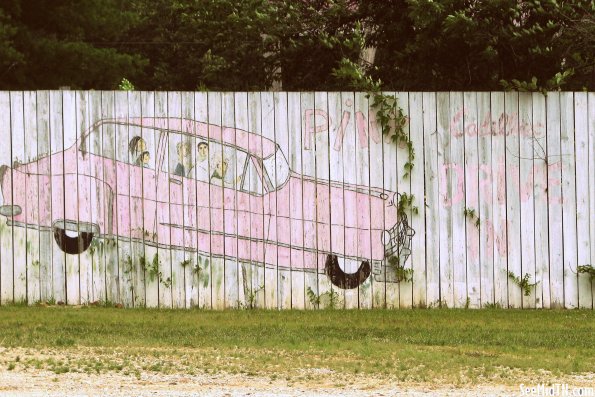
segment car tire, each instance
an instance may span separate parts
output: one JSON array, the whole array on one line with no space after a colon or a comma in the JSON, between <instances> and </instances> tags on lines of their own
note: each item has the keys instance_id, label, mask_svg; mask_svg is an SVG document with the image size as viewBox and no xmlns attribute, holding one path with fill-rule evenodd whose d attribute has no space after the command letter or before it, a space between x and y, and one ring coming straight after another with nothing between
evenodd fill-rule
<instances>
[{"instance_id":1,"label":"car tire","mask_svg":"<svg viewBox=\"0 0 595 397\"><path fill-rule=\"evenodd\" d=\"M73 237L67 235L66 230L62 228L54 226L53 231L55 241L62 251L68 254L77 255L82 253L86 251L89 247L93 239L94 233L90 232L85 232L79 231L77 236Z\"/></svg>"},{"instance_id":2,"label":"car tire","mask_svg":"<svg viewBox=\"0 0 595 397\"><path fill-rule=\"evenodd\" d=\"M366 260L362 261L358 269L355 273L345 273L339 265L338 259L337 255L328 254L325 265L325 272L329 278L332 284L342 289L352 289L356 288L364 282L371 274L371 269L369 261Z\"/></svg>"}]
</instances>

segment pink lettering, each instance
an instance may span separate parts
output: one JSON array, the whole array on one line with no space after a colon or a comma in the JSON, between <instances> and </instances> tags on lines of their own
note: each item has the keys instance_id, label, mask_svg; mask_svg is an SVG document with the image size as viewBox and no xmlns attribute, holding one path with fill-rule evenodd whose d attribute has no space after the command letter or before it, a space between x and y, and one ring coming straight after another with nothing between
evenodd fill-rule
<instances>
[{"instance_id":1,"label":"pink lettering","mask_svg":"<svg viewBox=\"0 0 595 397\"><path fill-rule=\"evenodd\" d=\"M328 125L329 119L328 114L324 111L320 109L306 109L305 112L304 150L310 150L312 146L311 142L313 134L323 132L328 130ZM320 117L324 119L324 123L316 125L316 121L315 120L316 116Z\"/></svg>"}]
</instances>

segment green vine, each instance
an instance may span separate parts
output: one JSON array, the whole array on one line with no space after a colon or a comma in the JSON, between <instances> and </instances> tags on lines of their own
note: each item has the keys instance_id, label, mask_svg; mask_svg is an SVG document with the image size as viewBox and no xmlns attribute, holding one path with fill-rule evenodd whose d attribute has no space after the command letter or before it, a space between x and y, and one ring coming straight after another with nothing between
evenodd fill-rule
<instances>
[{"instance_id":1,"label":"green vine","mask_svg":"<svg viewBox=\"0 0 595 397\"><path fill-rule=\"evenodd\" d=\"M413 145L406 128L408 122L408 118L398 103L398 99L393 95L385 94L381 92L382 81L375 80L369 76L362 66L351 60L343 58L340 63L338 68L333 71L333 75L340 81L344 82L353 89L367 92L367 98L371 98L371 107L376 111L376 120L380 127L383 135L387 135L392 141L398 145L406 148L408 156L407 161L403 166L404 170L403 177L407 178L411 176L411 172L414 166L415 152Z\"/></svg>"},{"instance_id":2,"label":"green vine","mask_svg":"<svg viewBox=\"0 0 595 397\"><path fill-rule=\"evenodd\" d=\"M260 291L264 289L264 285L261 285L257 288L247 292L246 297L246 303L245 307L248 309L255 309L256 307L256 301L257 295Z\"/></svg>"},{"instance_id":3,"label":"green vine","mask_svg":"<svg viewBox=\"0 0 595 397\"><path fill-rule=\"evenodd\" d=\"M413 204L415 197L413 194L402 193L399 195L399 199L396 204L398 217L401 217L407 214L407 211L411 211L411 213L418 215L419 211L418 207Z\"/></svg>"},{"instance_id":4,"label":"green vine","mask_svg":"<svg viewBox=\"0 0 595 397\"><path fill-rule=\"evenodd\" d=\"M404 264L401 264L399 256L390 256L388 259L389 266L395 271L396 283L404 282L411 282L413 275L413 269L409 268L405 268Z\"/></svg>"},{"instance_id":5,"label":"green vine","mask_svg":"<svg viewBox=\"0 0 595 397\"><path fill-rule=\"evenodd\" d=\"M592 283L594 279L595 281L595 268L591 265L579 265L577 268L577 272L580 274L585 274L589 275L590 280Z\"/></svg>"},{"instance_id":6,"label":"green vine","mask_svg":"<svg viewBox=\"0 0 595 397\"><path fill-rule=\"evenodd\" d=\"M476 213L475 209L465 207L464 212L464 216L470 220L478 227L480 226L480 221L479 217Z\"/></svg>"},{"instance_id":7,"label":"green vine","mask_svg":"<svg viewBox=\"0 0 595 397\"><path fill-rule=\"evenodd\" d=\"M330 290L324 293L320 294L316 294L311 288L312 287L307 287L307 290L306 290L308 298L312 306L316 307L320 307L323 298L328 296L328 304L327 309L333 309L337 308L339 300L339 294L334 290Z\"/></svg>"},{"instance_id":8,"label":"green vine","mask_svg":"<svg viewBox=\"0 0 595 397\"><path fill-rule=\"evenodd\" d=\"M524 296L530 296L532 289L537 285L537 281L536 283L531 283L529 282L530 278L530 276L527 272L522 279L514 274L512 271L508 271L508 277L516 284L521 288L524 294Z\"/></svg>"}]
</instances>

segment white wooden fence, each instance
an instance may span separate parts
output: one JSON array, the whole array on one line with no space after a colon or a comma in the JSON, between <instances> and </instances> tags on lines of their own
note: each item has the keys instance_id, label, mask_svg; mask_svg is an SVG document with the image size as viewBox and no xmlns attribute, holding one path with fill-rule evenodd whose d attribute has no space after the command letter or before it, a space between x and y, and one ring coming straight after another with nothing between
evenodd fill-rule
<instances>
[{"instance_id":1,"label":"white wooden fence","mask_svg":"<svg viewBox=\"0 0 595 397\"><path fill-rule=\"evenodd\" d=\"M59 91L0 92L0 183L3 195L0 210L0 303L51 301L75 304L110 302L131 306L227 308L231 307L308 308L331 306L350 308L477 307L498 304L504 307L541 308L592 308L595 290L589 275L577 272L578 265L595 265L595 93L438 92L393 92L409 119L408 130L416 156L410 178L402 177L407 153L381 134L365 94L349 92L272 93ZM396 201L401 193L413 194L420 213L397 218ZM413 269L412 280L397 282L399 273L388 262L389 256L398 256L402 266ZM510 277L509 273L535 284L526 295Z\"/></svg>"}]
</instances>

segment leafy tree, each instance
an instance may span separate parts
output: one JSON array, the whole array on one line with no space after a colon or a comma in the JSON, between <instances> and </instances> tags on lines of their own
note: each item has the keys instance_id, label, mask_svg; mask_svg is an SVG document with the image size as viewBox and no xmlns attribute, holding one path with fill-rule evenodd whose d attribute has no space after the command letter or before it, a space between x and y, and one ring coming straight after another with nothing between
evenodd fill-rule
<instances>
[{"instance_id":1,"label":"leafy tree","mask_svg":"<svg viewBox=\"0 0 595 397\"><path fill-rule=\"evenodd\" d=\"M136 16L126 9L126 0L87 0L83 2L75 0L4 0L0 5L0 54L3 55L0 62L0 89L46 89L67 86L74 88L115 89L124 75L131 76L141 71L145 63L139 55L121 51L118 47L118 43L135 22Z\"/></svg>"},{"instance_id":2,"label":"leafy tree","mask_svg":"<svg viewBox=\"0 0 595 397\"><path fill-rule=\"evenodd\" d=\"M230 0L177 1L165 0L139 0L134 3L134 9L140 18L140 22L132 32L128 40L129 51L138 52L150 60L143 77L134 83L145 89L172 89L191 90L207 88L211 90L248 90L261 89L270 85L273 78L274 61L267 59L271 51L270 43L262 36L268 31L275 28L269 25L274 5L264 0L234 1Z\"/></svg>"},{"instance_id":3,"label":"leafy tree","mask_svg":"<svg viewBox=\"0 0 595 397\"><path fill-rule=\"evenodd\" d=\"M540 87L575 89L593 85L595 46L593 42L593 18L595 6L593 1L535 0L521 1L513 0L472 1L468 0L406 0L374 5L368 8L368 18L377 27L370 39L378 46L377 69L372 72L390 88L412 90L493 90L501 88L502 81L515 88L536 89ZM528 84L535 77L535 88ZM520 83L515 87L512 81L516 79Z\"/></svg>"}]
</instances>

